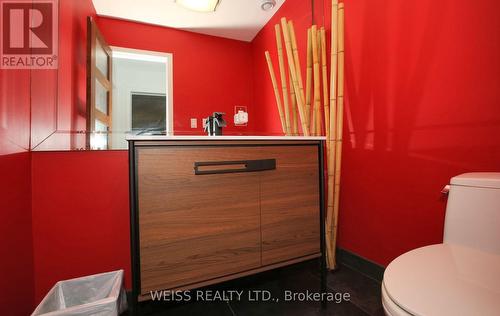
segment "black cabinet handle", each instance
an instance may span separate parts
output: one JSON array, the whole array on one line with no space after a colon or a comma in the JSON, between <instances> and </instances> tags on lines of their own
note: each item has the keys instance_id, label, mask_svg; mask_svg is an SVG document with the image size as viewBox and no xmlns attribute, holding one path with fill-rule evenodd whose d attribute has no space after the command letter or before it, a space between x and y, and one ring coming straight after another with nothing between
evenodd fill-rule
<instances>
[{"instance_id":1,"label":"black cabinet handle","mask_svg":"<svg viewBox=\"0 0 500 316\"><path fill-rule=\"evenodd\" d=\"M199 162L194 162L194 167L195 175L220 174L230 173L253 172L259 171L272 170L276 169L276 159L263 159L259 160L252 160L230 161ZM207 167L226 166L232 166L235 168L230 168L220 169L216 168L200 170L200 167Z\"/></svg>"}]
</instances>

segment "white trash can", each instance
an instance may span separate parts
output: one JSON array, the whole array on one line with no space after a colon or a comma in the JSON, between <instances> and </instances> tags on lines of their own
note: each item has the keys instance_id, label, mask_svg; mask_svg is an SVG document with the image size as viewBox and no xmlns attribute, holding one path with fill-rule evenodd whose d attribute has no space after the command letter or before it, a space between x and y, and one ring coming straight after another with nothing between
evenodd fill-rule
<instances>
[{"instance_id":1,"label":"white trash can","mask_svg":"<svg viewBox=\"0 0 500 316\"><path fill-rule=\"evenodd\" d=\"M127 309L127 304L125 291L123 285L123 270L120 270L111 272L99 274L57 282L54 287L50 290L32 314L32 316L38 315L51 316L86 316L90 315L109 316L118 316Z\"/></svg>"}]
</instances>

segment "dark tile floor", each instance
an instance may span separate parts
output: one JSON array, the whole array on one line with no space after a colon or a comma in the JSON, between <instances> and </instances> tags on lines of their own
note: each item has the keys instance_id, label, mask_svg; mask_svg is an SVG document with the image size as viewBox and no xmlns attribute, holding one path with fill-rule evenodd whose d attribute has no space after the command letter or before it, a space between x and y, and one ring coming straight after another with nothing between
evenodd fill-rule
<instances>
[{"instance_id":1,"label":"dark tile floor","mask_svg":"<svg viewBox=\"0 0 500 316\"><path fill-rule=\"evenodd\" d=\"M334 298L325 309L321 309L321 303L312 301L291 301L285 293L294 293L298 296L307 294L306 291L313 292L319 292L320 284L319 263L316 259L303 263L228 282L214 286L190 292L191 298L190 302L176 302L178 303L152 301L141 303L139 307L139 315L151 316L168 315L230 315L295 315L384 316L380 298L380 283L346 266L341 265L337 271L328 274L328 292L340 299L339 295L348 294L350 299L336 303ZM232 300L226 301L222 300L211 302L196 299L197 293L220 293L224 291L228 296L231 290L243 291L239 300L235 291ZM253 300L258 293L264 296L271 296L271 300Z\"/></svg>"}]
</instances>

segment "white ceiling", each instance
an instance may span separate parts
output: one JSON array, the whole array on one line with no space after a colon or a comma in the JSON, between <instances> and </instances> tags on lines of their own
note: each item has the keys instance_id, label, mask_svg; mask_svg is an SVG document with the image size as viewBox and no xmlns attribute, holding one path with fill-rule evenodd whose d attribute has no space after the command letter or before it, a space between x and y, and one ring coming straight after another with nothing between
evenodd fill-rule
<instances>
[{"instance_id":1,"label":"white ceiling","mask_svg":"<svg viewBox=\"0 0 500 316\"><path fill-rule=\"evenodd\" d=\"M276 0L276 6L271 10L267 11L263 11L260 7L262 0L221 0L215 12L206 13L190 11L176 4L174 0L93 0L94 5L98 15L111 17L176 28L199 33L246 41L251 41L261 29L269 20L283 3L286 0Z\"/></svg>"}]
</instances>

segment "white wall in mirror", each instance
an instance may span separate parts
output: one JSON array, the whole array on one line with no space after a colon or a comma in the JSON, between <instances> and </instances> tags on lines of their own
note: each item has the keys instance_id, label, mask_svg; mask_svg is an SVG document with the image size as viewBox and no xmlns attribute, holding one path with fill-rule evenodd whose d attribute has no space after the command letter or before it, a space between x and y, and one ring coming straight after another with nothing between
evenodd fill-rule
<instances>
[{"instance_id":1,"label":"white wall in mirror","mask_svg":"<svg viewBox=\"0 0 500 316\"><path fill-rule=\"evenodd\" d=\"M164 97L165 106L164 117L158 117L154 120L164 122L164 127L167 132L171 132L173 128L172 71L172 55L168 54L112 47L113 55L113 106L112 110L113 126L113 131L111 134L111 145L112 149L126 149L128 145L124 135L129 132L138 132L132 131L133 123L133 96L155 96ZM153 103L142 102L142 106L149 106L154 107ZM137 114L137 105L135 105L136 111Z\"/></svg>"}]
</instances>

